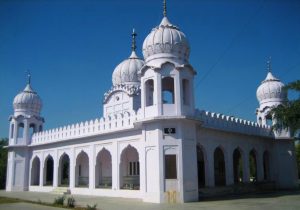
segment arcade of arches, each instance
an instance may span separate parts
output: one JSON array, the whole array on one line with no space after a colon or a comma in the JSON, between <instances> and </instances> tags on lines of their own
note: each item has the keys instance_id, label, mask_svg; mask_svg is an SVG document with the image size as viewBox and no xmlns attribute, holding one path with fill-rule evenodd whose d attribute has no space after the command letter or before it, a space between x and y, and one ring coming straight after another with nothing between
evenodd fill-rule
<instances>
[{"instance_id":1,"label":"arcade of arches","mask_svg":"<svg viewBox=\"0 0 300 210\"><path fill-rule=\"evenodd\" d=\"M31 163L31 171L30 186L54 186L55 173L57 173L57 185L67 187L71 185L72 174L72 170L74 170L75 187L84 187L88 188L92 186L96 188L112 188L112 158L111 153L106 149L104 148L98 152L94 169L95 177L95 183L90 183L90 162L89 163L90 158L86 152L82 151L76 156L74 168L70 168L70 156L66 153L64 153L59 157L57 171L55 169L53 156L49 155L44 159L43 169L41 167L41 160L38 156L34 156ZM120 183L120 189L137 190L140 188L140 172L139 155L137 149L129 145L122 151L120 158L120 165L119 169ZM40 180L41 170L43 170L43 179Z\"/></svg>"},{"instance_id":2,"label":"arcade of arches","mask_svg":"<svg viewBox=\"0 0 300 210\"><path fill-rule=\"evenodd\" d=\"M266 150L260 155L254 148L247 152L238 147L233 150L231 154L229 153L227 154L223 147L219 146L215 148L211 158L208 158L208 155L203 146L197 144L197 157L198 179L198 188L210 187L215 186L222 186L241 183L246 183L260 181L270 181L270 153ZM258 171L260 170L261 177L258 177ZM258 161L259 158L262 161Z\"/></svg>"},{"instance_id":3,"label":"arcade of arches","mask_svg":"<svg viewBox=\"0 0 300 210\"><path fill-rule=\"evenodd\" d=\"M252 182L270 180L270 152L266 150L260 155L254 148L249 151L244 151L238 147L233 150L231 154L227 154L223 147L219 146L214 149L212 156L209 161L208 155L203 146L197 145L198 188L202 188L210 186L222 186L246 182ZM98 152L96 157L95 170L95 183L89 183L90 170L89 157L87 153L82 150L76 157L75 169L70 168L70 158L68 154L64 153L59 157L57 175L58 186L70 186L70 180L71 170L74 170L75 187L85 187L89 188L91 184L96 188L112 188L112 160L111 153L104 148ZM140 186L140 173L139 152L129 144L121 153L120 157L119 172L119 188L123 189L138 190ZM54 185L54 179L55 173L53 156L49 155L45 159L44 164L41 164L40 158L36 156L32 159L30 185L35 186L50 186ZM40 170L43 170L43 177L41 178ZM259 170L261 170L261 177L258 177Z\"/></svg>"}]
</instances>

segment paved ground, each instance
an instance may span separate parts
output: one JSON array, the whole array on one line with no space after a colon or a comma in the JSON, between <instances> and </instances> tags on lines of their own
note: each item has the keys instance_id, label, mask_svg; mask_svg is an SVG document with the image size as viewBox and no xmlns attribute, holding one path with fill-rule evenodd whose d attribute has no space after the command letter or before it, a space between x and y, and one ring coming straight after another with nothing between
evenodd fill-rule
<instances>
[{"instance_id":1,"label":"paved ground","mask_svg":"<svg viewBox=\"0 0 300 210\"><path fill-rule=\"evenodd\" d=\"M62 208L58 208L45 206L34 204L20 202L20 203L1 204L0 207L1 210L63 210Z\"/></svg>"},{"instance_id":2,"label":"paved ground","mask_svg":"<svg viewBox=\"0 0 300 210\"><path fill-rule=\"evenodd\" d=\"M297 192L275 192L267 194L251 195L240 197L233 197L233 196L217 200L196 202L181 204L154 204L144 203L140 200L136 199L112 198L105 197L85 196L79 196L73 195L77 203L82 206L97 204L98 209L105 210L178 210L215 210L219 209L226 210L251 210L255 209L260 210L300 210L300 191ZM52 203L54 199L57 195L46 193L24 192L10 192L0 191L0 197L7 197L18 198L26 200L47 202ZM45 207L24 203L16 203L14 204L1 204L0 209L19 210L33 210L37 209L44 210L54 210L60 208Z\"/></svg>"}]
</instances>

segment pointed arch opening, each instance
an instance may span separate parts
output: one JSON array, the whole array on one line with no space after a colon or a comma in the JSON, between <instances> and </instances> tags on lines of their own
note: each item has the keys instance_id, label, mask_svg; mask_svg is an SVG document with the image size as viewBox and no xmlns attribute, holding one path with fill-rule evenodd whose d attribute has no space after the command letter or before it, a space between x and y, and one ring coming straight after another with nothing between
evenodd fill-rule
<instances>
[{"instance_id":1,"label":"pointed arch opening","mask_svg":"<svg viewBox=\"0 0 300 210\"><path fill-rule=\"evenodd\" d=\"M75 172L75 183L76 187L89 187L89 158L86 152L82 151L77 155L76 161Z\"/></svg>"},{"instance_id":2,"label":"pointed arch opening","mask_svg":"<svg viewBox=\"0 0 300 210\"><path fill-rule=\"evenodd\" d=\"M139 190L140 188L140 174L139 155L137 149L135 148L130 145L129 145L125 148L124 148L121 154L120 167L120 171L119 169L120 175L120 188L122 189Z\"/></svg>"},{"instance_id":3,"label":"pointed arch opening","mask_svg":"<svg viewBox=\"0 0 300 210\"><path fill-rule=\"evenodd\" d=\"M257 157L256 153L257 154L255 150L256 149L252 149L249 154L249 159L250 175L250 182L256 182L257 180L257 160L256 155Z\"/></svg>"},{"instance_id":4,"label":"pointed arch opening","mask_svg":"<svg viewBox=\"0 0 300 210\"><path fill-rule=\"evenodd\" d=\"M163 104L174 104L175 102L174 84L174 78L172 77L165 77L163 78L162 79L162 100Z\"/></svg>"},{"instance_id":5,"label":"pointed arch opening","mask_svg":"<svg viewBox=\"0 0 300 210\"><path fill-rule=\"evenodd\" d=\"M223 151L220 147L217 147L214 152L214 170L215 186L225 186L226 184L225 164L224 152Z\"/></svg>"},{"instance_id":6,"label":"pointed arch opening","mask_svg":"<svg viewBox=\"0 0 300 210\"><path fill-rule=\"evenodd\" d=\"M53 184L54 165L54 161L51 155L48 155L46 159L45 158L44 169L44 185L47 186L52 186Z\"/></svg>"},{"instance_id":7,"label":"pointed arch opening","mask_svg":"<svg viewBox=\"0 0 300 210\"><path fill-rule=\"evenodd\" d=\"M40 183L40 160L37 156L33 159L31 169L31 185L34 186L38 186Z\"/></svg>"},{"instance_id":8,"label":"pointed arch opening","mask_svg":"<svg viewBox=\"0 0 300 210\"><path fill-rule=\"evenodd\" d=\"M17 134L17 138L23 138L24 132L24 123L19 123L18 125L18 129L17 132L18 130Z\"/></svg>"},{"instance_id":9,"label":"pointed arch opening","mask_svg":"<svg viewBox=\"0 0 300 210\"><path fill-rule=\"evenodd\" d=\"M59 186L69 186L70 182L70 160L69 156L65 153L60 157L59 163L58 174L58 182Z\"/></svg>"},{"instance_id":10,"label":"pointed arch opening","mask_svg":"<svg viewBox=\"0 0 300 210\"><path fill-rule=\"evenodd\" d=\"M243 168L242 153L240 149L238 148L236 148L233 153L233 166L234 182L235 184L240 183L243 181Z\"/></svg>"},{"instance_id":11,"label":"pointed arch opening","mask_svg":"<svg viewBox=\"0 0 300 210\"><path fill-rule=\"evenodd\" d=\"M31 137L36 131L36 125L33 123L32 122L29 126L29 136Z\"/></svg>"},{"instance_id":12,"label":"pointed arch opening","mask_svg":"<svg viewBox=\"0 0 300 210\"><path fill-rule=\"evenodd\" d=\"M270 155L268 151L266 151L268 150L264 151L263 156L263 164L264 176L264 180L268 181L271 180L270 171Z\"/></svg>"},{"instance_id":13,"label":"pointed arch opening","mask_svg":"<svg viewBox=\"0 0 300 210\"><path fill-rule=\"evenodd\" d=\"M95 186L98 188L111 188L112 186L112 160L110 152L107 149L103 148L98 154L96 158L95 175Z\"/></svg>"},{"instance_id":14,"label":"pointed arch opening","mask_svg":"<svg viewBox=\"0 0 300 210\"><path fill-rule=\"evenodd\" d=\"M205 159L206 159L203 147L199 145L197 145L197 163L198 179L198 188L202 188L205 187L205 166L206 163Z\"/></svg>"},{"instance_id":15,"label":"pointed arch opening","mask_svg":"<svg viewBox=\"0 0 300 210\"><path fill-rule=\"evenodd\" d=\"M145 104L147 106L152 106L154 103L154 80L152 79L148 79L145 83L145 101L146 99Z\"/></svg>"},{"instance_id":16,"label":"pointed arch opening","mask_svg":"<svg viewBox=\"0 0 300 210\"><path fill-rule=\"evenodd\" d=\"M12 123L11 126L10 134L10 138L14 138L14 123Z\"/></svg>"}]
</instances>

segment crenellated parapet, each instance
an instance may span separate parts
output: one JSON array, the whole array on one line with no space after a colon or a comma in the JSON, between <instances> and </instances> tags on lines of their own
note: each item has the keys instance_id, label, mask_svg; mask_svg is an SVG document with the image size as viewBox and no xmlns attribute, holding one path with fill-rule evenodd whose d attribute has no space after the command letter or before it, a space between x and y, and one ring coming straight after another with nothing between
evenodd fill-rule
<instances>
[{"instance_id":1,"label":"crenellated parapet","mask_svg":"<svg viewBox=\"0 0 300 210\"><path fill-rule=\"evenodd\" d=\"M62 141L70 139L74 139L92 136L105 133L114 132L118 130L123 130L127 128L133 128L133 124L136 120L137 115L134 111L132 112L126 112L123 114L119 114L98 119L83 122L65 126L53 129L40 132L34 133L31 140L31 145L36 145L41 144L58 141Z\"/></svg>"},{"instance_id":2,"label":"crenellated parapet","mask_svg":"<svg viewBox=\"0 0 300 210\"><path fill-rule=\"evenodd\" d=\"M228 116L218 113L211 112L202 110L196 110L195 117L200 120L201 120L203 124L202 126L208 128L227 131L259 136L272 137L274 135L272 131L271 126L267 125L261 125L255 122L234 117L235 116Z\"/></svg>"},{"instance_id":3,"label":"crenellated parapet","mask_svg":"<svg viewBox=\"0 0 300 210\"><path fill-rule=\"evenodd\" d=\"M106 103L110 96L114 93L120 91L126 92L129 96L134 95L138 95L140 92L140 85L138 84L118 84L120 85L116 85L112 86L112 88L104 94L104 98L103 103Z\"/></svg>"}]
</instances>

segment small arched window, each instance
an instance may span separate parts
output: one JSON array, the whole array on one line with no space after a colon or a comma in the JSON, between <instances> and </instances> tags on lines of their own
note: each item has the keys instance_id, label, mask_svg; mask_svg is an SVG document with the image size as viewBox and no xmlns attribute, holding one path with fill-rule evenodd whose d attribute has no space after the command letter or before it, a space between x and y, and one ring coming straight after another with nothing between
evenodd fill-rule
<instances>
[{"instance_id":1,"label":"small arched window","mask_svg":"<svg viewBox=\"0 0 300 210\"><path fill-rule=\"evenodd\" d=\"M182 82L182 96L183 104L186 105L190 105L190 91L189 84L189 80L185 79L183 79Z\"/></svg>"},{"instance_id":2,"label":"small arched window","mask_svg":"<svg viewBox=\"0 0 300 210\"><path fill-rule=\"evenodd\" d=\"M17 137L20 138L24 137L23 136L24 130L24 123L19 123L18 126L18 133Z\"/></svg>"},{"instance_id":3,"label":"small arched window","mask_svg":"<svg viewBox=\"0 0 300 210\"><path fill-rule=\"evenodd\" d=\"M175 103L174 88L174 78L170 77L164 77L162 80L162 99L164 104L173 104Z\"/></svg>"},{"instance_id":4,"label":"small arched window","mask_svg":"<svg viewBox=\"0 0 300 210\"><path fill-rule=\"evenodd\" d=\"M150 79L146 81L145 84L145 92L146 106L151 106L153 105L154 91L154 83L153 79Z\"/></svg>"},{"instance_id":5,"label":"small arched window","mask_svg":"<svg viewBox=\"0 0 300 210\"><path fill-rule=\"evenodd\" d=\"M36 127L35 124L31 123L33 124L30 124L29 129L29 133L31 137L36 131Z\"/></svg>"},{"instance_id":6,"label":"small arched window","mask_svg":"<svg viewBox=\"0 0 300 210\"><path fill-rule=\"evenodd\" d=\"M10 138L13 138L14 136L14 124L11 124L11 129Z\"/></svg>"}]
</instances>

